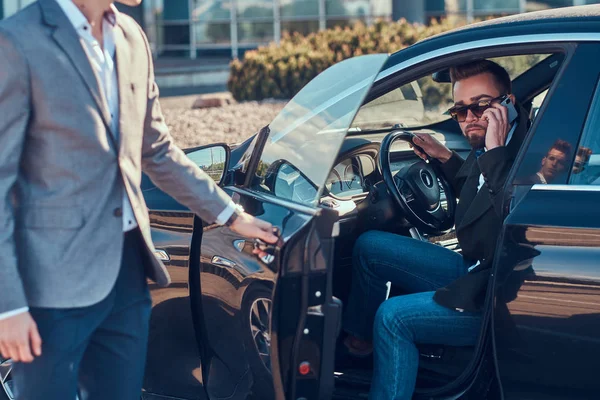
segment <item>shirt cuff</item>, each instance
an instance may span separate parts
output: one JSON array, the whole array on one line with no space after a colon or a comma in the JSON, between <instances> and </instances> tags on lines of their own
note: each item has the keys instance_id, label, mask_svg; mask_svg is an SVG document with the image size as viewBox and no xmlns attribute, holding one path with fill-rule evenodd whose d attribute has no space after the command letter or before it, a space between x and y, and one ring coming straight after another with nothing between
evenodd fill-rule
<instances>
[{"instance_id":1,"label":"shirt cuff","mask_svg":"<svg viewBox=\"0 0 600 400\"><path fill-rule=\"evenodd\" d=\"M468 268L468 272L470 272L475 268L480 265L480 261L477 261L477 262Z\"/></svg>"},{"instance_id":2,"label":"shirt cuff","mask_svg":"<svg viewBox=\"0 0 600 400\"><path fill-rule=\"evenodd\" d=\"M230 201L226 208L218 215L216 220L215 223L219 225L223 225L227 222L234 212L236 208L236 204L232 201Z\"/></svg>"},{"instance_id":3,"label":"shirt cuff","mask_svg":"<svg viewBox=\"0 0 600 400\"><path fill-rule=\"evenodd\" d=\"M15 316L19 314L24 313L29 311L29 309L28 307L24 307L12 311L6 312L0 314L0 320L8 319L9 318Z\"/></svg>"}]
</instances>

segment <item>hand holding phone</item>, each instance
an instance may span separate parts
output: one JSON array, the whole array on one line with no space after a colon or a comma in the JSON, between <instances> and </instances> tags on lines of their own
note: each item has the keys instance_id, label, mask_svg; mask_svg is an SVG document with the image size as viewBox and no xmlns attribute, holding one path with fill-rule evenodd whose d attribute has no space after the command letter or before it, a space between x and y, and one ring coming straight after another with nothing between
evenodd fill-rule
<instances>
[{"instance_id":1,"label":"hand holding phone","mask_svg":"<svg viewBox=\"0 0 600 400\"><path fill-rule=\"evenodd\" d=\"M518 114L514 106L511 98L507 95L502 98L500 102L492 104L491 107L484 111L482 118L488 122L485 139L485 146L487 150L506 145L508 133L510 131L512 122L517 118Z\"/></svg>"}]
</instances>

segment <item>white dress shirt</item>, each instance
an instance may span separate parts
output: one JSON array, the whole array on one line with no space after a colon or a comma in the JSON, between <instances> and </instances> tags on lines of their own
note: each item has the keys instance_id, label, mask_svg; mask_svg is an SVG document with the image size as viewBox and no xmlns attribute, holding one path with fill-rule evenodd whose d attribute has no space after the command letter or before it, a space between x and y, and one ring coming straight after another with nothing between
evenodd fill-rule
<instances>
[{"instance_id":1,"label":"white dress shirt","mask_svg":"<svg viewBox=\"0 0 600 400\"><path fill-rule=\"evenodd\" d=\"M82 46L86 53L96 76L99 80L100 88L104 94L111 117L110 126L118 143L119 127L119 100L118 81L115 60L115 52L114 31L118 16L118 10L112 4L110 12L106 13L103 22L102 30L103 34L103 46L96 40L92 33L92 27L87 19L74 3L70 0L56 0L77 32ZM130 201L124 187L123 189L122 209L123 213L123 231L126 232L138 227Z\"/></svg>"},{"instance_id":2,"label":"white dress shirt","mask_svg":"<svg viewBox=\"0 0 600 400\"><path fill-rule=\"evenodd\" d=\"M537 172L536 174L539 178L541 183L543 184L547 184L548 183L544 176L541 172Z\"/></svg>"},{"instance_id":3,"label":"white dress shirt","mask_svg":"<svg viewBox=\"0 0 600 400\"><path fill-rule=\"evenodd\" d=\"M115 6L111 4L111 11L105 14L103 21L103 46L93 37L91 24L83 14L71 0L56 0L77 32L82 46L99 81L100 87L107 102L107 106L111 115L111 128L117 142L119 133L119 103L118 80L115 59L115 50L114 31L119 13ZM122 208L123 212L123 233L132 230L138 226L130 201L124 187L123 188ZM232 200L217 218L216 223L222 225L231 217L237 206ZM0 320L6 319L24 312L28 312L29 308L25 307L0 314Z\"/></svg>"}]
</instances>

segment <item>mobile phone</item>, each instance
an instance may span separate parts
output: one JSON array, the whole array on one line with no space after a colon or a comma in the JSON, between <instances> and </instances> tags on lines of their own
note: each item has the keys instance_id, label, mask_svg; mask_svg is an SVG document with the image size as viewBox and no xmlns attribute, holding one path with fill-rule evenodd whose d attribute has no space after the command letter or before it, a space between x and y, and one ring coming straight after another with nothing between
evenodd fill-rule
<instances>
[{"instance_id":1,"label":"mobile phone","mask_svg":"<svg viewBox=\"0 0 600 400\"><path fill-rule=\"evenodd\" d=\"M509 124L513 122L518 116L517 110L516 109L511 99L508 95L505 95L500 103L500 105L505 106L508 110L508 122Z\"/></svg>"}]
</instances>

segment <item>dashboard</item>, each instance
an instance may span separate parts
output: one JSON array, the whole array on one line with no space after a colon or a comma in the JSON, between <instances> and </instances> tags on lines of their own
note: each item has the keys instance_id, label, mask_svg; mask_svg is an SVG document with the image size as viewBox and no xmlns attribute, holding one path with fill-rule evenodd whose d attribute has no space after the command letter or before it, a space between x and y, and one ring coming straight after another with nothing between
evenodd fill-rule
<instances>
[{"instance_id":1,"label":"dashboard","mask_svg":"<svg viewBox=\"0 0 600 400\"><path fill-rule=\"evenodd\" d=\"M373 175L375 171L375 159L371 156L366 154L348 157L334 166L326 182L325 187L328 193L340 198L345 198L359 195L368 191L372 183Z\"/></svg>"},{"instance_id":2,"label":"dashboard","mask_svg":"<svg viewBox=\"0 0 600 400\"><path fill-rule=\"evenodd\" d=\"M347 137L340 152L340 156L328 176L320 201L341 200L342 203L363 198L367 195L373 185L382 180L377 165L377 160L380 142L387 135L383 133ZM279 197L292 200L299 203L310 204L317 198L318 188L293 166L285 164L278 170L275 188L275 194ZM395 172L419 160L406 142L395 142L392 147L390 155L391 172ZM443 134L423 130L422 132L428 133L455 150L463 157L467 155L470 148L467 141L459 134Z\"/></svg>"},{"instance_id":3,"label":"dashboard","mask_svg":"<svg viewBox=\"0 0 600 400\"><path fill-rule=\"evenodd\" d=\"M343 159L334 166L326 182L325 188L328 193L338 198L350 198L364 194L369 192L371 186L381 180L381 176L377 170L377 162L374 156L369 153L360 153ZM417 161L412 151L410 153L404 152L398 152L392 156L391 167L393 173Z\"/></svg>"}]
</instances>

